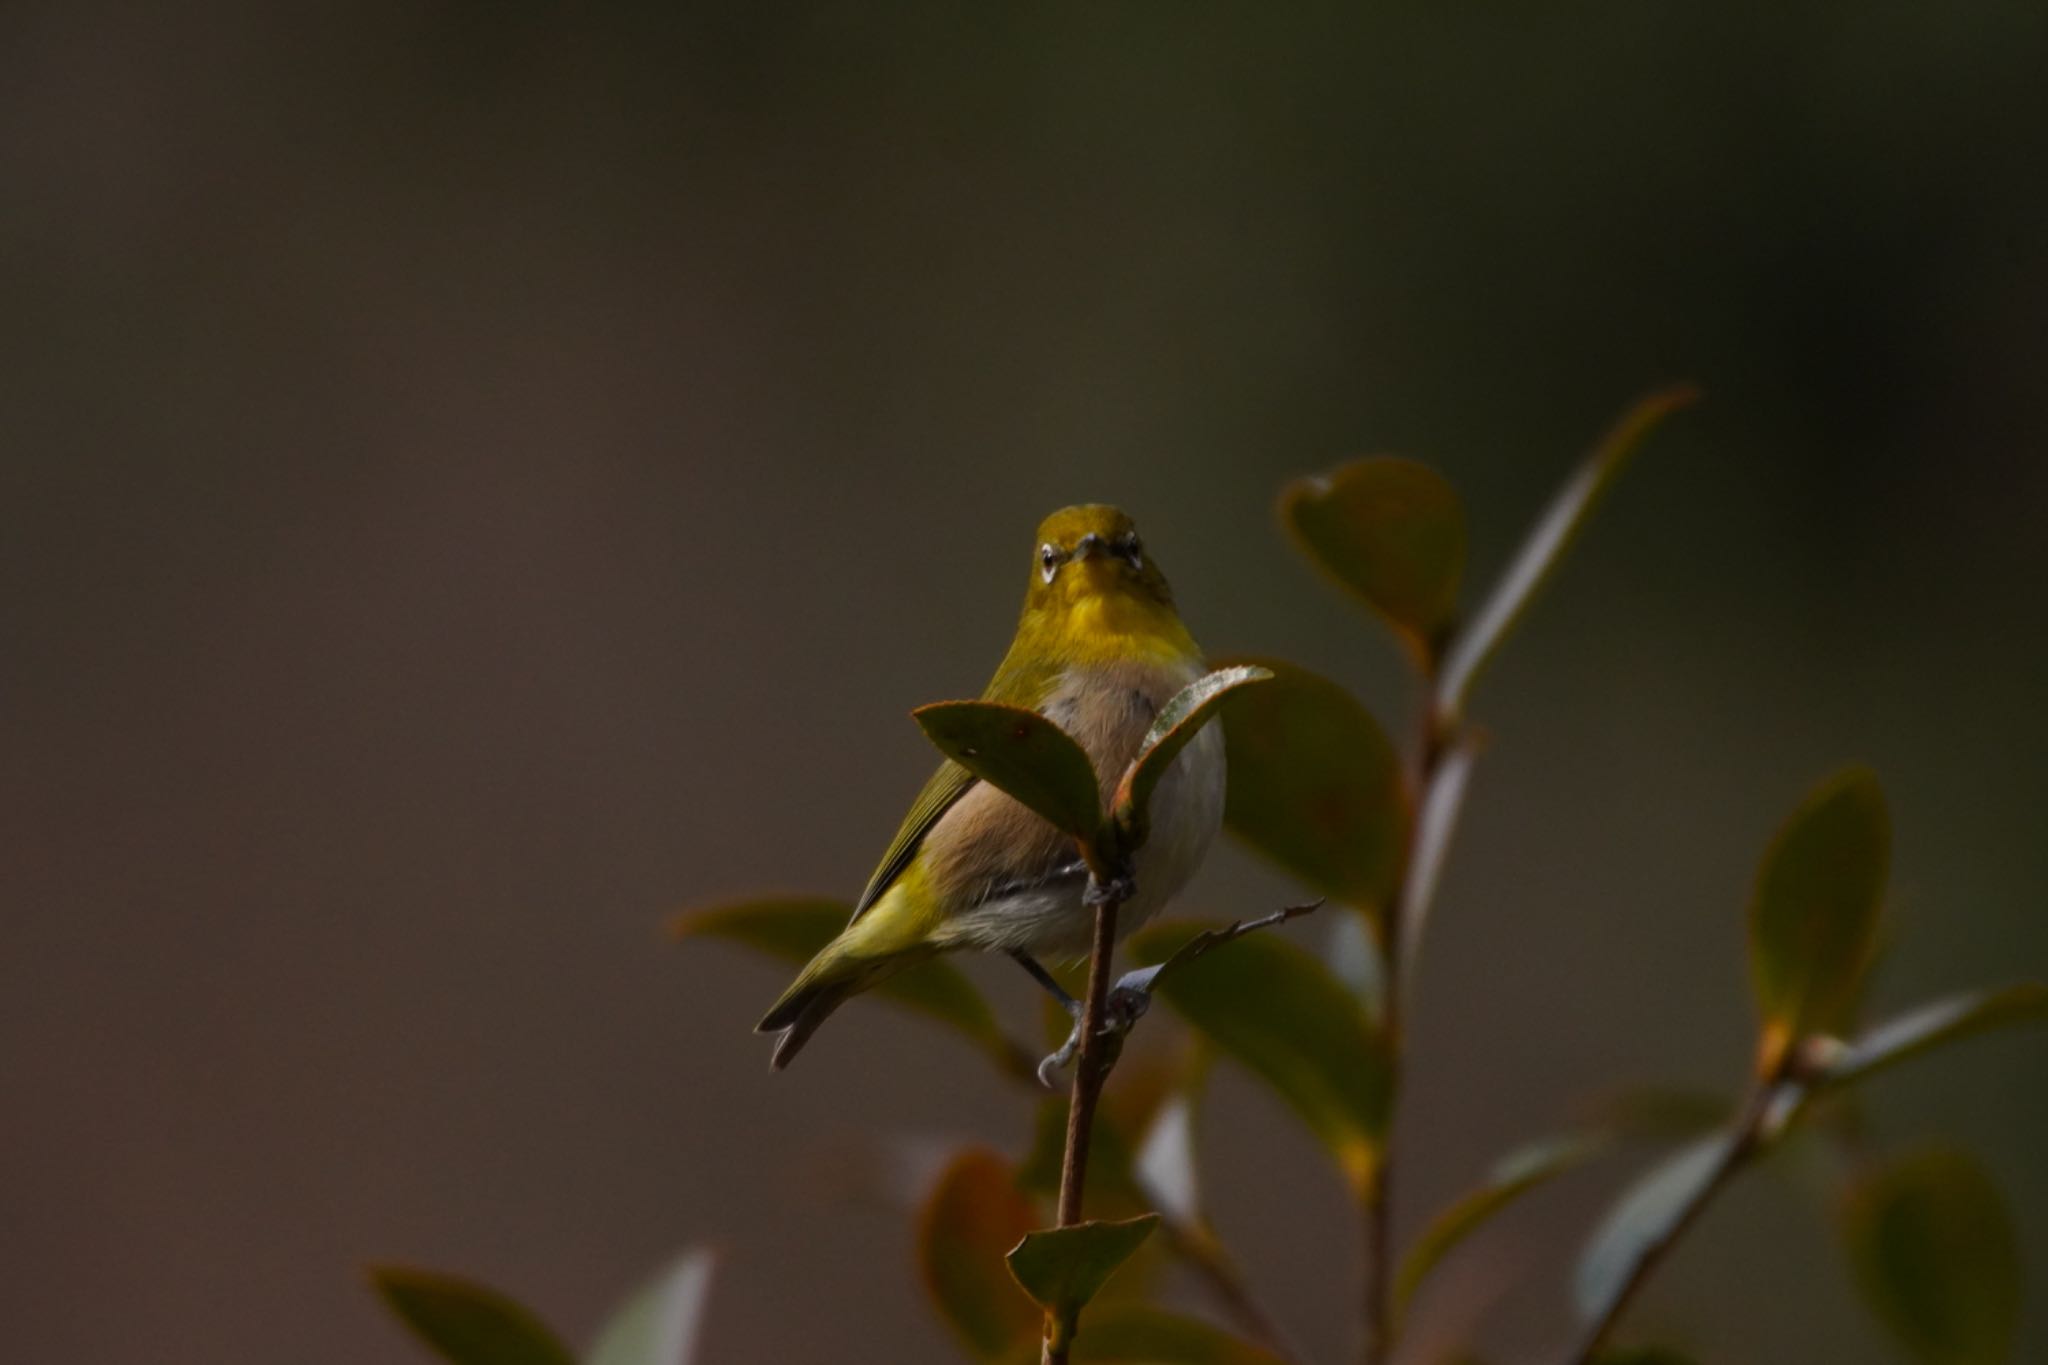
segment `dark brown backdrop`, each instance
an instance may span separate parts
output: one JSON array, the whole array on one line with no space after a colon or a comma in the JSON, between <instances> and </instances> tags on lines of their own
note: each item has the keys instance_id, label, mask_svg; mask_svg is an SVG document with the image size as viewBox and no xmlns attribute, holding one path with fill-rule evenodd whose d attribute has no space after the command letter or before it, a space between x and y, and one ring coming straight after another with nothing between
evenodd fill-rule
<instances>
[{"instance_id":1,"label":"dark brown backdrop","mask_svg":"<svg viewBox=\"0 0 2048 1365\"><path fill-rule=\"evenodd\" d=\"M1711 395L1641 462L1482 692L1490 749L1446 888L1421 1006L1404 1223L1614 1077L1734 1084L1748 1043L1738 915L1757 850L1807 781L1850 757L1877 764L1896 801L1898 939L1879 1002L2048 970L2044 394L2048 128L2037 115L2048 11L2020 5L1594 5L1559 21L1512 6L1272 13L1172 4L1033 11L475 7L29 4L0 10L1 914L0 1319L16 1360L343 1364L416 1359L360 1288L356 1264L383 1255L469 1269L521 1294L580 1336L619 1290L687 1240L725 1247L709 1352L717 1363L950 1358L914 1287L902 1218L845 1192L865 1138L1016 1140L1017 1105L961 1048L881 1009L851 1010L782 1078L747 1031L780 973L721 949L668 950L653 927L675 905L773 884L851 893L931 760L905 709L976 689L1007 637L1033 520L1060 502L1114 498L1137 512L1210 646L1291 655L1355 682L1391 720L1405 705L1396 655L1283 546L1267 510L1280 479L1370 449L1427 454L1467 489L1484 573L1587 439L1637 390L1690 376ZM1811 1193L1770 1175L1741 1187L1661 1278L1640 1316L1728 1362L1876 1358ZM1317 1349L1341 1339L1353 1251L1329 1169L1262 1093L1226 1078L1209 1120L1220 1215L1284 1316ZM1953 1134L2007 1185L2037 1268L2048 1240L2048 1038L1990 1040L1885 1082L1874 1098L1886 1142ZM1564 1252L1622 1173L1613 1167L1540 1198L1504 1228L1500 1266L1533 1265L1487 1330L1507 1359L1562 1330ZM1209 911L1263 906L1285 889L1230 851L1190 898ZM2028 1347L2048 1352L2037 1269ZM975 968L1018 1011L1018 982Z\"/></svg>"}]
</instances>

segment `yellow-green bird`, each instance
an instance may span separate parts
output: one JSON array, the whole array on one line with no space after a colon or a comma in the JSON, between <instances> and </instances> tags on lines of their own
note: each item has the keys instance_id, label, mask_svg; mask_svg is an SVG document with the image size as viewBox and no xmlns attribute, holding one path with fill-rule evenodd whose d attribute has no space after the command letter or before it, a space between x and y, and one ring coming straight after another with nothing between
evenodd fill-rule
<instances>
[{"instance_id":1,"label":"yellow-green bird","mask_svg":"<svg viewBox=\"0 0 2048 1365\"><path fill-rule=\"evenodd\" d=\"M1083 900L1090 879L1070 838L1010 797L947 760L926 784L867 884L848 927L814 957L756 1027L779 1035L771 1065L781 1070L837 1006L896 972L941 952L964 948L1005 951L1065 1001L1034 955L1083 956L1092 937L1093 911ZM1205 671L1199 648L1178 616L1167 582L1126 513L1107 505L1080 505L1056 511L1040 525L1031 558L1029 584L1016 634L982 699L1036 710L1064 728L1089 755L1109 797L1161 706ZM1130 868L1135 890L1118 917L1120 932L1139 926L1182 888L1200 864L1221 824L1226 767L1220 730L1205 727L1177 758L1152 797L1150 834Z\"/></svg>"}]
</instances>

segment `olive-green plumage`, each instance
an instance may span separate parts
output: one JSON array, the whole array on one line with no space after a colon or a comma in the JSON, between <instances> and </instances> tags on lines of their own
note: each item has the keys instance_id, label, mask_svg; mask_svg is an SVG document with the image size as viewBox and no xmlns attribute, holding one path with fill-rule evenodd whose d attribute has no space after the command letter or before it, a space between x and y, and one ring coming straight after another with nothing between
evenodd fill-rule
<instances>
[{"instance_id":1,"label":"olive-green plumage","mask_svg":"<svg viewBox=\"0 0 2048 1365\"><path fill-rule=\"evenodd\" d=\"M772 1064L780 1070L838 1004L895 972L944 950L974 948L1075 955L1085 952L1093 918L1081 900L1088 880L1070 840L1021 805L947 760L922 789L858 900L851 924L812 960L756 1027L780 1034ZM1041 524L1032 555L1030 583L1014 640L982 699L1041 711L1067 730L1089 755L1109 795L1161 705L1203 671L1200 652L1175 611L1170 589L1124 512L1099 504L1056 511ZM1220 735L1210 726L1180 755L1152 800L1152 832L1134 867L1135 893L1118 920L1124 932L1143 922L1185 884L1206 852L1221 820L1224 771Z\"/></svg>"}]
</instances>

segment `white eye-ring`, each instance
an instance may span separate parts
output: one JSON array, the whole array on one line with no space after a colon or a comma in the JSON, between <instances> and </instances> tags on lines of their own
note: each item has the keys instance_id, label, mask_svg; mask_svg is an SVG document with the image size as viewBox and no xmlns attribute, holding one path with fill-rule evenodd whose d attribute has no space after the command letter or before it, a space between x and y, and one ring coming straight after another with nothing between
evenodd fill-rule
<instances>
[{"instance_id":1,"label":"white eye-ring","mask_svg":"<svg viewBox=\"0 0 2048 1365\"><path fill-rule=\"evenodd\" d=\"M1057 547L1050 543L1041 545L1039 553L1043 581L1049 584L1053 581L1065 556Z\"/></svg>"}]
</instances>

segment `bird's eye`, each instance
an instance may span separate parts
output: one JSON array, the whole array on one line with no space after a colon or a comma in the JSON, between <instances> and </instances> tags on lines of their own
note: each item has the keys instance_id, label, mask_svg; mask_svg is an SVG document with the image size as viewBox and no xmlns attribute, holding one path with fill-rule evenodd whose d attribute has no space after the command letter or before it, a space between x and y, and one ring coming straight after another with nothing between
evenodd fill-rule
<instances>
[{"instance_id":1,"label":"bird's eye","mask_svg":"<svg viewBox=\"0 0 2048 1365\"><path fill-rule=\"evenodd\" d=\"M1057 547L1050 543L1041 545L1039 555L1043 580L1047 583L1052 582L1065 556Z\"/></svg>"}]
</instances>

